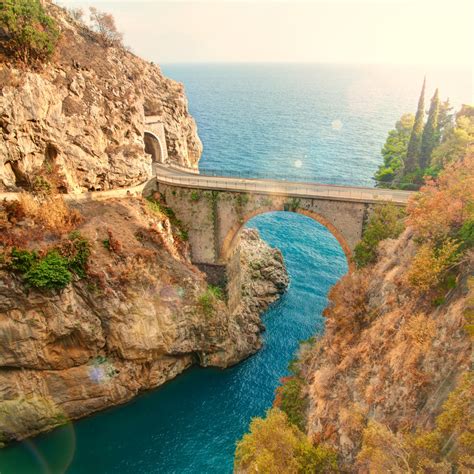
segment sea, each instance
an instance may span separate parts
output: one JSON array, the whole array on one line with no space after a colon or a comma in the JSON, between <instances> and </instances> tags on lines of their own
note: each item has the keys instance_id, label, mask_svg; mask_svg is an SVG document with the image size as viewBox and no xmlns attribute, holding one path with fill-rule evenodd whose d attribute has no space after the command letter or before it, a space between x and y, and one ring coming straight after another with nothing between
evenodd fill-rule
<instances>
[{"instance_id":1,"label":"sea","mask_svg":"<svg viewBox=\"0 0 474 474\"><path fill-rule=\"evenodd\" d=\"M244 225L257 229L268 244L281 250L290 276L289 290L262 315L266 327L263 349L238 365L225 370L194 367L158 389L142 394L126 405L115 407L37 437L0 450L0 474L55 473L185 474L231 473L236 442L247 432L252 417L263 416L270 407L281 378L288 374L288 364L297 354L300 341L324 332L323 310L327 304L327 292L347 272L348 266L345 256L337 241L325 227L307 217L289 212L274 212L256 216ZM388 132L403 113L415 112L423 77L427 78L427 104L435 88L457 108L464 103L472 103L472 76L470 70L453 68L306 64L169 64L161 67L166 75L185 84L191 114L195 117L204 148L199 170L204 174L257 177L360 186L374 186L373 175L382 161L380 151Z\"/></svg>"}]
</instances>

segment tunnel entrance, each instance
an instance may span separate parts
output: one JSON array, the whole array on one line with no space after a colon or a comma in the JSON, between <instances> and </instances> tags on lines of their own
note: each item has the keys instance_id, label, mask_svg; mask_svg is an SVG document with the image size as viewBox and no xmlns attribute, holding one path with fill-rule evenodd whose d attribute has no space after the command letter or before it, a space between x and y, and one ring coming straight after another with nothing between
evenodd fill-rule
<instances>
[{"instance_id":1,"label":"tunnel entrance","mask_svg":"<svg viewBox=\"0 0 474 474\"><path fill-rule=\"evenodd\" d=\"M164 155L162 145L159 138L151 132L145 132L144 136L145 150L146 153L152 156L153 163L164 163Z\"/></svg>"}]
</instances>

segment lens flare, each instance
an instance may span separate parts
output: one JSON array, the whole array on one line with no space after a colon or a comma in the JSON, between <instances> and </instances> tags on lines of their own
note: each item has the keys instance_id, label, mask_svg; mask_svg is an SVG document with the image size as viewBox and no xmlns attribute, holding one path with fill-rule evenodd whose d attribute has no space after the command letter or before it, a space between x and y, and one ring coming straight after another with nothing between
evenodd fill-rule
<instances>
[{"instance_id":1,"label":"lens flare","mask_svg":"<svg viewBox=\"0 0 474 474\"><path fill-rule=\"evenodd\" d=\"M338 119L337 119L333 121L332 120L331 126L333 130L340 131L342 129L343 125L342 121Z\"/></svg>"}]
</instances>

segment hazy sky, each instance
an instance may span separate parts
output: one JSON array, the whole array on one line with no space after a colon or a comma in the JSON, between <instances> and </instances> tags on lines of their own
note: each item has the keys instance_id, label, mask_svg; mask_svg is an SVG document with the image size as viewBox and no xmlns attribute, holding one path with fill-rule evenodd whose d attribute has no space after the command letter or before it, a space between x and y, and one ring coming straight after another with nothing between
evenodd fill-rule
<instances>
[{"instance_id":1,"label":"hazy sky","mask_svg":"<svg viewBox=\"0 0 474 474\"><path fill-rule=\"evenodd\" d=\"M159 63L186 62L308 62L418 64L471 64L474 55L473 18L474 2L470 0L338 0L276 1L262 0L242 1L136 0L108 0L92 1L60 0L61 4L67 6L83 6L94 5L115 15L119 28L125 35L125 41L136 53Z\"/></svg>"}]
</instances>

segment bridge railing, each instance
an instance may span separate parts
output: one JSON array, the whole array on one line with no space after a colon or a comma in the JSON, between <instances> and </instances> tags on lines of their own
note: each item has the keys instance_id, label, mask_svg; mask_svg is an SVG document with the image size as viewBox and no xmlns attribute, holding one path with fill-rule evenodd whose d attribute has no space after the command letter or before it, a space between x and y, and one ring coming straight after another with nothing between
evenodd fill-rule
<instances>
[{"instance_id":1,"label":"bridge railing","mask_svg":"<svg viewBox=\"0 0 474 474\"><path fill-rule=\"evenodd\" d=\"M294 182L306 182L309 184L316 183L328 185L360 187L374 187L375 181L372 179L361 179L350 177L320 176L311 173L305 174L292 172L289 170L280 171L276 169L271 171L257 170L225 170L202 167L199 171L200 176L236 178L252 179L271 180Z\"/></svg>"},{"instance_id":2,"label":"bridge railing","mask_svg":"<svg viewBox=\"0 0 474 474\"><path fill-rule=\"evenodd\" d=\"M227 190L249 192L260 192L268 194L281 194L293 197L326 197L336 199L344 199L368 202L383 201L392 201L403 205L408 199L410 192L372 188L361 188L350 186L343 186L307 183L277 180L236 177L210 176L206 174L190 175L167 173L162 174L158 172L157 177L158 181L166 183L213 190Z\"/></svg>"}]
</instances>

